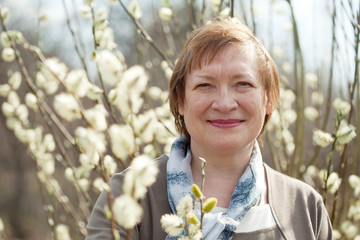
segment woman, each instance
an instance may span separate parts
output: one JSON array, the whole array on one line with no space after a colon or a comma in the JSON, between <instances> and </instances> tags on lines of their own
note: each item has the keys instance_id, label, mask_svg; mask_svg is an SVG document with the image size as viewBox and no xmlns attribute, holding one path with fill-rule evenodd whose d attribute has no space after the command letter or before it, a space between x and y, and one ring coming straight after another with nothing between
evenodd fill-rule
<instances>
[{"instance_id":1,"label":"woman","mask_svg":"<svg viewBox=\"0 0 360 240\"><path fill-rule=\"evenodd\" d=\"M190 192L190 186L194 183L201 185L201 157L206 159L206 178L203 192L205 196L218 198L217 207L210 213L205 215L203 229L204 239L332 239L331 225L321 197L316 191L306 184L276 172L263 163L258 143L272 112L277 104L279 96L279 79L275 64L263 46L247 27L230 19L216 19L194 31L181 53L175 67L170 83L170 105L178 130L182 136L174 142L169 156L163 156L158 159L160 172L156 183L151 186L142 204L144 211L143 221L132 232L132 239L164 239L168 236L161 228L160 219L162 215L176 211L176 206L182 196ZM102 194L98 199L88 223L88 239L111 239L110 222L104 217L103 210L107 202L106 194ZM122 173L112 177L112 187L115 196L121 194ZM121 235L125 236L127 231L118 228Z\"/></svg>"}]
</instances>

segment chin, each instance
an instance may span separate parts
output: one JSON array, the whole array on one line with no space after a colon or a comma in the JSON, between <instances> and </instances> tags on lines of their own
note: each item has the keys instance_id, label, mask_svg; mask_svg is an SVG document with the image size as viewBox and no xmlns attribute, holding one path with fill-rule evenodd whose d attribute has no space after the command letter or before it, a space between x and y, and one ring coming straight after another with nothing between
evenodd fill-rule
<instances>
[{"instance_id":1,"label":"chin","mask_svg":"<svg viewBox=\"0 0 360 240\"><path fill-rule=\"evenodd\" d=\"M227 139L223 141L218 141L218 140L212 144L212 147L220 152L228 152L236 150L240 150L238 149L241 148L245 145L248 145L241 141L234 141L230 139Z\"/></svg>"},{"instance_id":2,"label":"chin","mask_svg":"<svg viewBox=\"0 0 360 240\"><path fill-rule=\"evenodd\" d=\"M245 148L248 146L253 144L255 140L256 139L250 139L244 136L238 135L234 136L217 136L217 137L213 139L212 144L215 147L221 149L226 149L230 150L231 149L235 149L239 150L239 148Z\"/></svg>"}]
</instances>

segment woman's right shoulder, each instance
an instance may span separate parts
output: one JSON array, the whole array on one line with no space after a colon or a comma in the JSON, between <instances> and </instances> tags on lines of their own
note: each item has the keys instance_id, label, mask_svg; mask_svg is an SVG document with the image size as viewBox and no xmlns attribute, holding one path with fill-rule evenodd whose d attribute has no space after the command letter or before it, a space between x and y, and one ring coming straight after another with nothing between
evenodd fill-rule
<instances>
[{"instance_id":1,"label":"woman's right shoulder","mask_svg":"<svg viewBox=\"0 0 360 240\"><path fill-rule=\"evenodd\" d=\"M164 170L164 168L166 172L166 167L168 159L169 159L168 155L164 154L159 157L155 159L154 160L159 168L159 171ZM111 179L115 178L122 178L131 167L130 165L129 167L118 173L115 173L111 178Z\"/></svg>"},{"instance_id":2,"label":"woman's right shoulder","mask_svg":"<svg viewBox=\"0 0 360 240\"><path fill-rule=\"evenodd\" d=\"M112 190L114 195L116 195L116 196L121 194L121 192L123 180L126 174L130 167L126 169L125 169L121 172L114 174L110 179L110 186ZM164 177L166 182L166 170L167 162L169 158L168 155L165 154L153 160L156 162L156 163L159 169L159 171L156 182L161 181L159 182L163 182Z\"/></svg>"},{"instance_id":3,"label":"woman's right shoulder","mask_svg":"<svg viewBox=\"0 0 360 240\"><path fill-rule=\"evenodd\" d=\"M159 170L165 169L166 172L166 168L167 162L169 158L169 156L165 154L164 154L158 158L154 160L158 165L160 169Z\"/></svg>"}]
</instances>

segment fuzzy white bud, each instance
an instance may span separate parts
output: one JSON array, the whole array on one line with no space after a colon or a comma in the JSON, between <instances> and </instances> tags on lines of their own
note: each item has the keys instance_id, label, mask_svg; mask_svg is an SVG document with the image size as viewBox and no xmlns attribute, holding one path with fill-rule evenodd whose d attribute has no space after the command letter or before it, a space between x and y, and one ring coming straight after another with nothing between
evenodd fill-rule
<instances>
[{"instance_id":1,"label":"fuzzy white bud","mask_svg":"<svg viewBox=\"0 0 360 240\"><path fill-rule=\"evenodd\" d=\"M60 224L55 227L55 231L56 239L67 240L71 240L71 239L69 231L69 227L63 224Z\"/></svg>"},{"instance_id":2,"label":"fuzzy white bud","mask_svg":"<svg viewBox=\"0 0 360 240\"><path fill-rule=\"evenodd\" d=\"M132 160L131 167L125 176L124 181L123 189L124 193L131 195L136 199L140 199L144 197L146 193L147 189L146 188L153 184L156 180L157 172L158 174L158 169L156 163L146 155L141 155Z\"/></svg>"},{"instance_id":3,"label":"fuzzy white bud","mask_svg":"<svg viewBox=\"0 0 360 240\"><path fill-rule=\"evenodd\" d=\"M91 18L92 13L91 12L91 8L88 6L82 6L81 8L80 6L79 13L79 14L81 17L86 19Z\"/></svg>"},{"instance_id":4,"label":"fuzzy white bud","mask_svg":"<svg viewBox=\"0 0 360 240\"><path fill-rule=\"evenodd\" d=\"M313 89L317 88L318 84L318 76L316 74L312 73L306 73L305 78L306 83Z\"/></svg>"},{"instance_id":5,"label":"fuzzy white bud","mask_svg":"<svg viewBox=\"0 0 360 240\"><path fill-rule=\"evenodd\" d=\"M337 112L339 112L344 115L348 114L349 113L351 109L351 105L347 102L345 101L340 98L336 98L333 103L333 105Z\"/></svg>"},{"instance_id":6,"label":"fuzzy white bud","mask_svg":"<svg viewBox=\"0 0 360 240\"><path fill-rule=\"evenodd\" d=\"M56 96L55 95L54 104L54 108L57 113L59 116L68 121L73 121L71 120L79 119L81 116L80 112L80 108L76 100L71 94L66 93L62 93Z\"/></svg>"},{"instance_id":7,"label":"fuzzy white bud","mask_svg":"<svg viewBox=\"0 0 360 240\"><path fill-rule=\"evenodd\" d=\"M107 50L103 50L101 51L96 53L95 61L97 62L103 81L111 86L113 86L119 82L123 71L125 67L120 58L111 52Z\"/></svg>"},{"instance_id":8,"label":"fuzzy white bud","mask_svg":"<svg viewBox=\"0 0 360 240\"><path fill-rule=\"evenodd\" d=\"M185 196L180 199L176 207L177 215L183 218L187 216L186 215L192 211L194 207L193 204L193 200L189 193L185 195Z\"/></svg>"},{"instance_id":9,"label":"fuzzy white bud","mask_svg":"<svg viewBox=\"0 0 360 240\"><path fill-rule=\"evenodd\" d=\"M68 73L65 79L64 84L68 91L79 97L84 97L86 94L88 90L89 86L89 82L86 73L83 69L78 69L80 70L74 70Z\"/></svg>"},{"instance_id":10,"label":"fuzzy white bud","mask_svg":"<svg viewBox=\"0 0 360 240\"><path fill-rule=\"evenodd\" d=\"M101 154L105 152L106 148L106 142L104 134L100 132L98 132L90 128L78 127L75 131L78 141L79 144L84 153L88 154L86 155L94 156L94 154Z\"/></svg>"},{"instance_id":11,"label":"fuzzy white bud","mask_svg":"<svg viewBox=\"0 0 360 240\"><path fill-rule=\"evenodd\" d=\"M315 144L321 146L321 147L325 147L332 143L333 143L334 139L330 134L321 130L315 130L313 134L313 140Z\"/></svg>"},{"instance_id":12,"label":"fuzzy white bud","mask_svg":"<svg viewBox=\"0 0 360 240\"><path fill-rule=\"evenodd\" d=\"M3 97L7 97L11 90L11 88L9 84L1 84L0 87L0 96Z\"/></svg>"},{"instance_id":13,"label":"fuzzy white bud","mask_svg":"<svg viewBox=\"0 0 360 240\"><path fill-rule=\"evenodd\" d=\"M356 137L355 127L351 125L350 125L343 119L342 121L341 119L340 125L336 133L337 140L340 144L345 145L343 144L348 144L352 139Z\"/></svg>"},{"instance_id":14,"label":"fuzzy white bud","mask_svg":"<svg viewBox=\"0 0 360 240\"><path fill-rule=\"evenodd\" d=\"M306 107L304 111L305 116L308 120L313 121L315 121L319 116L319 112L313 107Z\"/></svg>"},{"instance_id":15,"label":"fuzzy white bud","mask_svg":"<svg viewBox=\"0 0 360 240\"><path fill-rule=\"evenodd\" d=\"M4 24L8 24L7 23L9 20L10 16L10 12L8 7L2 7L0 4L0 17L1 17Z\"/></svg>"},{"instance_id":16,"label":"fuzzy white bud","mask_svg":"<svg viewBox=\"0 0 360 240\"><path fill-rule=\"evenodd\" d=\"M111 140L111 147L114 154L123 161L125 161L128 155L133 154L135 150L135 143L134 134L132 128L128 125L112 125L109 129L109 133Z\"/></svg>"},{"instance_id":17,"label":"fuzzy white bud","mask_svg":"<svg viewBox=\"0 0 360 240\"><path fill-rule=\"evenodd\" d=\"M171 9L167 7L162 7L161 9L160 7L158 14L160 19L164 21L168 21L171 20L171 19L173 15L173 13Z\"/></svg>"},{"instance_id":18,"label":"fuzzy white bud","mask_svg":"<svg viewBox=\"0 0 360 240\"><path fill-rule=\"evenodd\" d=\"M25 102L28 107L35 111L37 111L38 107L38 103L37 98L33 93L27 93L25 96Z\"/></svg>"},{"instance_id":19,"label":"fuzzy white bud","mask_svg":"<svg viewBox=\"0 0 360 240\"><path fill-rule=\"evenodd\" d=\"M98 104L94 107L85 111L84 110L84 114L85 118L92 128L97 131L104 131L107 127L107 120L106 118L108 114L106 110L102 104Z\"/></svg>"},{"instance_id":20,"label":"fuzzy white bud","mask_svg":"<svg viewBox=\"0 0 360 240\"><path fill-rule=\"evenodd\" d=\"M170 235L175 237L179 235L183 229L184 225L183 219L180 217L176 215L172 214L166 214L161 217L161 223L162 227L166 233Z\"/></svg>"},{"instance_id":21,"label":"fuzzy white bud","mask_svg":"<svg viewBox=\"0 0 360 240\"><path fill-rule=\"evenodd\" d=\"M22 77L20 73L20 71L19 73L18 71L13 74L12 75L9 79L9 83L13 90L18 90L20 86L22 81Z\"/></svg>"},{"instance_id":22,"label":"fuzzy white bud","mask_svg":"<svg viewBox=\"0 0 360 240\"><path fill-rule=\"evenodd\" d=\"M7 48L11 46L10 39L7 33L8 32L2 32L0 35L0 42L3 48Z\"/></svg>"},{"instance_id":23,"label":"fuzzy white bud","mask_svg":"<svg viewBox=\"0 0 360 240\"><path fill-rule=\"evenodd\" d=\"M139 203L128 195L124 194L114 200L113 205L114 218L117 223L122 227L126 229L129 229L133 228L136 224L140 223L143 212L143 211Z\"/></svg>"},{"instance_id":24,"label":"fuzzy white bud","mask_svg":"<svg viewBox=\"0 0 360 240\"><path fill-rule=\"evenodd\" d=\"M11 62L15 60L15 52L12 48L8 47L6 49L5 47L2 51L2 59L6 62Z\"/></svg>"},{"instance_id":25,"label":"fuzzy white bud","mask_svg":"<svg viewBox=\"0 0 360 240\"><path fill-rule=\"evenodd\" d=\"M131 15L136 19L138 19L142 17L142 11L138 0L131 0L128 6L128 8L127 8Z\"/></svg>"}]
</instances>

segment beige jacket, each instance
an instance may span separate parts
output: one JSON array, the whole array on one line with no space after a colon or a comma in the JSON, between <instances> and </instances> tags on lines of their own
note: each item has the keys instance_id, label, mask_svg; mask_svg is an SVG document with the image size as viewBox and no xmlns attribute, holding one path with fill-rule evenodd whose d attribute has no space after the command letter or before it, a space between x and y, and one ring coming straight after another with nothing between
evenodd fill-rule
<instances>
[{"instance_id":1,"label":"beige jacket","mask_svg":"<svg viewBox=\"0 0 360 240\"><path fill-rule=\"evenodd\" d=\"M264 164L268 187L268 201L276 223L276 227L245 233L235 233L232 239L266 239L309 240L316 239L323 240L332 240L332 231L330 221L321 196L310 186L298 180L282 174L270 168L268 165ZM160 171L156 182L150 187L146 196L141 202L144 211L144 215L142 221L132 232L131 239L151 240L149 239L158 240L165 239L167 235L161 228L160 219L163 214L172 213L167 199L166 170L166 164L169 156L164 155L157 160ZM87 227L88 235L87 240L99 240L112 239L109 221L104 215L104 206L107 205L107 194L103 192L99 197L92 211ZM115 197L121 194L122 190L121 184L124 176L124 172L113 176L111 180L111 187ZM126 230L117 227L122 239L126 239Z\"/></svg>"}]
</instances>

